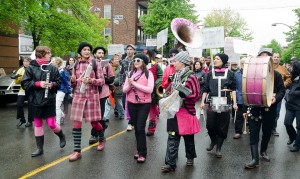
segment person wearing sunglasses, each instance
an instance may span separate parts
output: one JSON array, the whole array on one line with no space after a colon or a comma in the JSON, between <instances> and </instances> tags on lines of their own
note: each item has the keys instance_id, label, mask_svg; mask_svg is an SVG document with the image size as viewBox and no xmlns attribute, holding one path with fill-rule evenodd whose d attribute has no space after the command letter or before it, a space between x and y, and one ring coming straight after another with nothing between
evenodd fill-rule
<instances>
[{"instance_id":1,"label":"person wearing sunglasses","mask_svg":"<svg viewBox=\"0 0 300 179\"><path fill-rule=\"evenodd\" d=\"M125 81L123 88L123 92L126 93L127 99L126 97L128 108L129 114L131 118L131 123L134 127L135 131L135 135L137 143L137 153L134 154L134 159L137 159L137 163L144 163L146 159L147 153L147 149L145 128L148 115L149 115L150 107L152 98L151 97L151 93L153 92L154 84L154 78L152 72L147 70L147 66L150 60L143 54L136 54L133 63L133 70L129 72Z\"/></svg>"}]
</instances>

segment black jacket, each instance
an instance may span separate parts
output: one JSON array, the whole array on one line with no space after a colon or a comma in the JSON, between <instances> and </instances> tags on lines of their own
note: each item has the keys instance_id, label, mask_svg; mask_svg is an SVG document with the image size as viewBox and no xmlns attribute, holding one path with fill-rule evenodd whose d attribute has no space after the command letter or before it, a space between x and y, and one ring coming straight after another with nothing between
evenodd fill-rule
<instances>
[{"instance_id":1,"label":"black jacket","mask_svg":"<svg viewBox=\"0 0 300 179\"><path fill-rule=\"evenodd\" d=\"M286 108L293 111L300 111L300 63L299 61L295 61L293 64L293 68L291 73L292 75L292 84L291 84L289 89L286 94Z\"/></svg>"},{"instance_id":2,"label":"black jacket","mask_svg":"<svg viewBox=\"0 0 300 179\"><path fill-rule=\"evenodd\" d=\"M276 101L275 105L276 104L282 100L285 94L285 89L281 74L275 70L274 71L274 91L272 92L276 93L275 99L276 97Z\"/></svg>"},{"instance_id":3,"label":"black jacket","mask_svg":"<svg viewBox=\"0 0 300 179\"><path fill-rule=\"evenodd\" d=\"M203 92L209 93L210 97L217 97L218 95L218 81L217 79L213 79L212 72L211 70L207 75L206 82L203 88ZM229 89L233 91L236 91L236 81L234 73L232 71L228 70L227 79L222 79L221 82L221 89ZM228 104L232 103L231 102L230 92L226 92L226 95ZM224 76L224 73L222 72L215 72L215 76ZM225 92L222 91L221 94L222 98L223 97L225 96Z\"/></svg>"},{"instance_id":4,"label":"black jacket","mask_svg":"<svg viewBox=\"0 0 300 179\"><path fill-rule=\"evenodd\" d=\"M29 97L30 103L34 106L43 107L41 106L46 106L55 105L56 99L56 93L59 88L61 83L61 79L60 74L57 68L51 65L45 66L42 68L45 70L49 70L50 74L50 78L49 82L52 82L53 85L51 89L49 87L48 98L45 98L45 89L40 87L36 87L35 82L42 81L46 81L46 72L42 71L39 64L35 60L31 61L29 68L28 66L22 79L21 84L22 88L29 92L30 93Z\"/></svg>"}]
</instances>

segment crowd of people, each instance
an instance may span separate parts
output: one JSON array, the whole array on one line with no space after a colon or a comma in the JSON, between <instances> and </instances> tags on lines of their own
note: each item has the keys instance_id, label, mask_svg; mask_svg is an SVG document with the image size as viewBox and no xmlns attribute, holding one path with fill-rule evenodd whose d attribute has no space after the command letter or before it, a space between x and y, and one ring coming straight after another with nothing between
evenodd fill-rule
<instances>
[{"instance_id":1,"label":"crowd of people","mask_svg":"<svg viewBox=\"0 0 300 179\"><path fill-rule=\"evenodd\" d=\"M45 46L38 46L35 51L36 59L23 58L23 67L18 70L15 82L22 85L18 95L17 110L18 128L25 123L26 128L33 125L37 148L31 155L35 157L43 154L44 138L43 119L60 140L59 144L62 149L66 144L65 136L60 126L64 124L70 100L71 104L70 118L73 122L74 152L68 160L72 162L81 158L82 122L91 123L91 137L88 144L98 143L97 150L101 151L105 149L106 140L105 133L112 111L117 119L124 119L128 121L127 131L135 130L136 152L132 156L139 163L145 163L147 156L147 142L146 137L154 136L160 115L160 105L170 105L172 99L178 99L178 104L173 104L167 119L167 130L168 136L165 163L160 169L164 172L175 171L181 137L185 138L186 166L193 166L196 155L194 135L201 131L199 119L203 114L211 144L205 149L210 152L216 147L215 156L222 159L221 149L224 141L227 137L230 120L234 115L235 130L234 139L239 139L247 122L249 128L250 136L250 147L252 160L245 165L246 170L259 167L259 154L265 161L270 161L267 151L268 145L271 135L278 136L277 123L283 98L286 100L286 111L284 123L289 137L288 145L294 144L290 152L297 152L300 148L300 80L300 63L297 59L293 61L290 70L279 64L281 55L263 50L258 53L258 60L262 57L269 57L273 60L274 76L274 93L269 107L246 105L243 99L243 70L245 58L241 59L239 63L233 62L228 66L228 56L222 52L215 55L213 61L209 58L192 58L186 50L170 49L167 59L154 50L147 49L137 54L135 45L130 44L126 46L126 54L122 57L116 53L109 61L104 59L107 51L104 47L98 46L94 49L88 42L81 42L77 48L78 59L69 58L65 67L61 58L51 56L51 50ZM23 107L25 99L28 98L28 122L26 123ZM259 153L259 134L262 127L262 136ZM296 119L297 129L292 125L295 118ZM147 130L146 125L149 117L149 122Z\"/></svg>"}]
</instances>

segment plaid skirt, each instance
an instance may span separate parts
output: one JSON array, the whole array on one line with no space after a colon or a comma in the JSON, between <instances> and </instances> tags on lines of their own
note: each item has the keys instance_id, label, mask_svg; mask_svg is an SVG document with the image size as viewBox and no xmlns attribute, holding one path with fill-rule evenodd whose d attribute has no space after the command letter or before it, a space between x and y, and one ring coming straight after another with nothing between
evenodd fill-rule
<instances>
[{"instance_id":1,"label":"plaid skirt","mask_svg":"<svg viewBox=\"0 0 300 179\"><path fill-rule=\"evenodd\" d=\"M71 111L71 117L70 115L71 120L83 122L83 118L86 123L90 122L97 121L101 120L101 116L100 101L98 100L89 100L86 98L80 98L74 97L72 104Z\"/></svg>"}]
</instances>

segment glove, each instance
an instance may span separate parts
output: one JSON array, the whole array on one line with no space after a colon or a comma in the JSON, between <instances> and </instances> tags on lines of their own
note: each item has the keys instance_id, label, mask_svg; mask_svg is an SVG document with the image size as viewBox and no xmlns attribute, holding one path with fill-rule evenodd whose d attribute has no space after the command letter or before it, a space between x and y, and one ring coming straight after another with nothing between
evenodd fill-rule
<instances>
[{"instance_id":1,"label":"glove","mask_svg":"<svg viewBox=\"0 0 300 179\"><path fill-rule=\"evenodd\" d=\"M169 75L168 78L168 82L172 82L174 78L174 75Z\"/></svg>"},{"instance_id":2,"label":"glove","mask_svg":"<svg viewBox=\"0 0 300 179\"><path fill-rule=\"evenodd\" d=\"M185 86L181 84L175 89L177 90L181 93L183 93L186 98L188 96L191 95L192 91L188 88Z\"/></svg>"}]
</instances>

